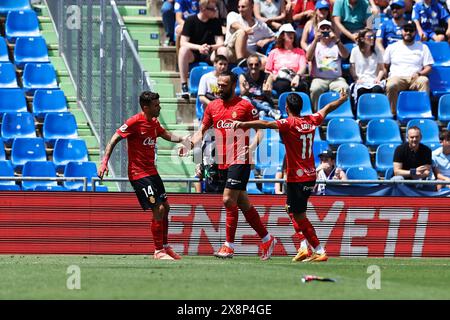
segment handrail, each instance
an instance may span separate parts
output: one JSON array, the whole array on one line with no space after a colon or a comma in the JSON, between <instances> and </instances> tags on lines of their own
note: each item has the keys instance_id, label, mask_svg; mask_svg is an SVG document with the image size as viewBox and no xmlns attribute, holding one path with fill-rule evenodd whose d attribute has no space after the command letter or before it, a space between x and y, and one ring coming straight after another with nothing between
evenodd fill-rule
<instances>
[{"instance_id":1,"label":"handrail","mask_svg":"<svg viewBox=\"0 0 450 320\"><path fill-rule=\"evenodd\" d=\"M0 181L6 180L7 181L40 181L44 180L53 181L82 181L83 183L83 191L87 191L88 179L87 177L33 177L16 177L0 176Z\"/></svg>"}]
</instances>

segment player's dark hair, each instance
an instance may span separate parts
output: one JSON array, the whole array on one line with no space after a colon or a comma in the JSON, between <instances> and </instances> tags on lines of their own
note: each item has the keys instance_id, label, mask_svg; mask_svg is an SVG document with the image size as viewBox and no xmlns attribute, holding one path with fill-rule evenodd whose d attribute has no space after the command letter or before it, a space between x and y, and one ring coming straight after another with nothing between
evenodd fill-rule
<instances>
[{"instance_id":1,"label":"player's dark hair","mask_svg":"<svg viewBox=\"0 0 450 320\"><path fill-rule=\"evenodd\" d=\"M220 61L224 61L228 63L228 60L226 56L222 55L216 55L215 60L214 58L214 63L216 63Z\"/></svg>"},{"instance_id":2,"label":"player's dark hair","mask_svg":"<svg viewBox=\"0 0 450 320\"><path fill-rule=\"evenodd\" d=\"M140 95L139 99L139 103L141 107L142 110L144 106L150 106L152 101L157 100L159 99L159 95L160 94L149 91L143 91Z\"/></svg>"},{"instance_id":3,"label":"player's dark hair","mask_svg":"<svg viewBox=\"0 0 450 320\"><path fill-rule=\"evenodd\" d=\"M235 85L237 83L238 77L234 72L227 70L223 72L218 76L229 77L230 77L231 83L233 85Z\"/></svg>"},{"instance_id":4,"label":"player's dark hair","mask_svg":"<svg viewBox=\"0 0 450 320\"><path fill-rule=\"evenodd\" d=\"M298 95L294 93L290 93L287 97L286 100L286 104L293 115L299 116L303 106L303 101L301 97Z\"/></svg>"}]
</instances>

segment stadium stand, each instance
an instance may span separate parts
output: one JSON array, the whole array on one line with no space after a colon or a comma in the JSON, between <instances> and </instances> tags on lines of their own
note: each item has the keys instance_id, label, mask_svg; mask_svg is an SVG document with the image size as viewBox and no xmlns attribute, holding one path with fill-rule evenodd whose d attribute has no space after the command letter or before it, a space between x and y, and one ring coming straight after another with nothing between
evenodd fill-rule
<instances>
[{"instance_id":1,"label":"stadium stand","mask_svg":"<svg viewBox=\"0 0 450 320\"><path fill-rule=\"evenodd\" d=\"M31 113L27 112L19 112L15 113L5 113L3 117L1 128L1 136L6 146L11 146L12 142L16 137L31 138L36 137L36 129L34 121L34 118Z\"/></svg>"},{"instance_id":2,"label":"stadium stand","mask_svg":"<svg viewBox=\"0 0 450 320\"><path fill-rule=\"evenodd\" d=\"M27 161L23 167L22 173L23 177L57 177L54 163L50 161ZM25 191L30 191L34 190L38 186L58 186L57 181L45 180L41 180L35 181L31 180L24 180L22 183L22 189Z\"/></svg>"},{"instance_id":3,"label":"stadium stand","mask_svg":"<svg viewBox=\"0 0 450 320\"><path fill-rule=\"evenodd\" d=\"M0 119L2 118L4 113L11 112L27 112L27 104L25 96L22 89L18 88L8 89L2 88L4 89L0 89Z\"/></svg>"},{"instance_id":4,"label":"stadium stand","mask_svg":"<svg viewBox=\"0 0 450 320\"><path fill-rule=\"evenodd\" d=\"M1 63L6 62L10 62L9 57L9 55L7 45L4 38L2 37L0 37L0 61Z\"/></svg>"},{"instance_id":5,"label":"stadium stand","mask_svg":"<svg viewBox=\"0 0 450 320\"><path fill-rule=\"evenodd\" d=\"M81 139L57 139L53 151L53 161L55 164L57 172L63 172L68 162L73 161L79 161L83 162L88 161L88 152L85 141Z\"/></svg>"},{"instance_id":6,"label":"stadium stand","mask_svg":"<svg viewBox=\"0 0 450 320\"><path fill-rule=\"evenodd\" d=\"M15 171L21 171L24 164L28 161L47 161L45 145L43 138L36 137L38 138L15 138L13 141L11 151L11 162L13 166Z\"/></svg>"},{"instance_id":7,"label":"stadium stand","mask_svg":"<svg viewBox=\"0 0 450 320\"><path fill-rule=\"evenodd\" d=\"M24 68L23 77L23 87L27 94L33 95L36 89L58 89L55 69L51 63L44 64L38 63L27 63Z\"/></svg>"},{"instance_id":8,"label":"stadium stand","mask_svg":"<svg viewBox=\"0 0 450 320\"><path fill-rule=\"evenodd\" d=\"M421 143L425 144L434 143L438 145L439 145L439 128L436 122L432 120L428 119L412 119L414 120L410 120L407 124L407 131L411 126L416 126L420 128L422 134L422 138Z\"/></svg>"},{"instance_id":9,"label":"stadium stand","mask_svg":"<svg viewBox=\"0 0 450 320\"><path fill-rule=\"evenodd\" d=\"M335 118L330 120L327 126L326 139L329 144L334 146L345 143L362 143L360 128L358 124L354 119L344 118Z\"/></svg>"},{"instance_id":10,"label":"stadium stand","mask_svg":"<svg viewBox=\"0 0 450 320\"><path fill-rule=\"evenodd\" d=\"M432 95L437 97L445 94L450 93L450 67L433 67L429 75L430 89Z\"/></svg>"},{"instance_id":11,"label":"stadium stand","mask_svg":"<svg viewBox=\"0 0 450 320\"><path fill-rule=\"evenodd\" d=\"M450 94L444 94L446 95L442 95L439 99L438 106L438 117L437 117L439 121L445 124L449 122L450 120Z\"/></svg>"},{"instance_id":12,"label":"stadium stand","mask_svg":"<svg viewBox=\"0 0 450 320\"><path fill-rule=\"evenodd\" d=\"M275 183L272 183L266 182L262 184L262 190L264 194L274 194L275 192ZM276 174L276 170L274 170L271 166L270 168L266 168L263 172L263 178L266 179L274 179Z\"/></svg>"},{"instance_id":13,"label":"stadium stand","mask_svg":"<svg viewBox=\"0 0 450 320\"><path fill-rule=\"evenodd\" d=\"M376 170L370 167L351 167L346 170L347 179L352 180L378 180L378 176ZM369 187L379 185L377 184L353 184L353 186Z\"/></svg>"},{"instance_id":14,"label":"stadium stand","mask_svg":"<svg viewBox=\"0 0 450 320\"><path fill-rule=\"evenodd\" d=\"M393 158L395 150L398 145L396 144L389 143L387 144L382 144L378 146L376 151L375 158L375 168L379 173L383 175L388 169L393 168Z\"/></svg>"},{"instance_id":15,"label":"stadium stand","mask_svg":"<svg viewBox=\"0 0 450 320\"><path fill-rule=\"evenodd\" d=\"M88 161L84 162L78 161L69 161L66 165L64 171L64 177L87 177L88 179L87 191L92 191L92 177L97 177L97 172L96 163ZM64 187L69 190L74 191L83 191L83 181L64 181ZM105 186L96 185L96 191L108 191L108 188Z\"/></svg>"},{"instance_id":16,"label":"stadium stand","mask_svg":"<svg viewBox=\"0 0 450 320\"><path fill-rule=\"evenodd\" d=\"M14 61L15 65L19 68L23 68L26 63L46 63L50 62L48 55L47 45L43 37L21 37L17 39L14 50Z\"/></svg>"},{"instance_id":17,"label":"stadium stand","mask_svg":"<svg viewBox=\"0 0 450 320\"><path fill-rule=\"evenodd\" d=\"M1 0L0 3L0 16L5 16L11 11L31 10L32 9L30 5L29 0Z\"/></svg>"},{"instance_id":18,"label":"stadium stand","mask_svg":"<svg viewBox=\"0 0 450 320\"><path fill-rule=\"evenodd\" d=\"M382 94L374 93L368 93L360 96L358 100L357 109L357 119L365 123L373 119L392 119L393 117L390 108L389 101L386 95Z\"/></svg>"},{"instance_id":19,"label":"stadium stand","mask_svg":"<svg viewBox=\"0 0 450 320\"><path fill-rule=\"evenodd\" d=\"M0 176L3 177L10 177L14 176L14 169L9 160L3 160L5 159L1 160L0 161ZM5 190L3 187L11 187L17 189L15 190L20 190L20 186L15 184L17 183L16 182L12 180L0 180L0 190ZM7 188L6 190L11 190L12 189ZM0 150L2 149L1 147Z\"/></svg>"},{"instance_id":20,"label":"stadium stand","mask_svg":"<svg viewBox=\"0 0 450 320\"><path fill-rule=\"evenodd\" d=\"M15 43L18 37L36 37L40 35L38 19L36 13L32 10L22 10L18 11L12 11L8 13L5 24L5 31L6 39L11 43Z\"/></svg>"},{"instance_id":21,"label":"stadium stand","mask_svg":"<svg viewBox=\"0 0 450 320\"><path fill-rule=\"evenodd\" d=\"M366 130L366 145L372 147L378 147L378 145L387 143L398 144L402 143L401 133L397 122L391 119L374 119L369 121Z\"/></svg>"},{"instance_id":22,"label":"stadium stand","mask_svg":"<svg viewBox=\"0 0 450 320\"><path fill-rule=\"evenodd\" d=\"M351 167L372 167L369 151L365 145L358 143L346 143L340 145L337 150L336 157L336 166L346 170Z\"/></svg>"},{"instance_id":23,"label":"stadium stand","mask_svg":"<svg viewBox=\"0 0 450 320\"><path fill-rule=\"evenodd\" d=\"M433 69L434 67L445 66L450 66L450 47L448 43L447 42L443 42L425 41L427 42L423 42L429 47L431 53L434 60L434 62Z\"/></svg>"},{"instance_id":24,"label":"stadium stand","mask_svg":"<svg viewBox=\"0 0 450 320\"><path fill-rule=\"evenodd\" d=\"M34 115L38 120L43 121L47 113L55 112L59 113L64 112L68 112L67 103L66 98L62 90L39 90L41 89L35 91L33 100L32 105L32 110Z\"/></svg>"},{"instance_id":25,"label":"stadium stand","mask_svg":"<svg viewBox=\"0 0 450 320\"><path fill-rule=\"evenodd\" d=\"M342 104L339 108L332 112L327 115L325 119L325 123L335 118L354 118L353 111L352 113L351 107L350 100L347 100L346 102ZM329 91L331 92L326 92L320 95L318 102L318 108L319 110L329 103L338 99L339 97L339 93L337 92L333 92Z\"/></svg>"},{"instance_id":26,"label":"stadium stand","mask_svg":"<svg viewBox=\"0 0 450 320\"><path fill-rule=\"evenodd\" d=\"M193 68L190 72L188 84L190 93L191 95L197 97L198 87L201 77L205 74L208 73L214 70L214 67L210 66L198 66Z\"/></svg>"},{"instance_id":27,"label":"stadium stand","mask_svg":"<svg viewBox=\"0 0 450 320\"><path fill-rule=\"evenodd\" d=\"M2 160L6 160L6 155L4 146L1 146L0 149L0 161Z\"/></svg>"},{"instance_id":28,"label":"stadium stand","mask_svg":"<svg viewBox=\"0 0 450 320\"><path fill-rule=\"evenodd\" d=\"M399 95L397 103L397 118L402 124L406 124L409 120L418 118L429 119L434 119L431 109L430 98L426 92L410 91L402 91Z\"/></svg>"},{"instance_id":29,"label":"stadium stand","mask_svg":"<svg viewBox=\"0 0 450 320\"><path fill-rule=\"evenodd\" d=\"M47 145L52 146L54 145L56 140L61 138L66 139L73 139L78 138L76 118L69 112L64 113L47 113L44 119L43 126L42 130L44 139Z\"/></svg>"},{"instance_id":30,"label":"stadium stand","mask_svg":"<svg viewBox=\"0 0 450 320\"><path fill-rule=\"evenodd\" d=\"M15 68L13 64L9 62L4 62L6 63L0 63L0 88L18 88L18 85L16 75Z\"/></svg>"}]
</instances>

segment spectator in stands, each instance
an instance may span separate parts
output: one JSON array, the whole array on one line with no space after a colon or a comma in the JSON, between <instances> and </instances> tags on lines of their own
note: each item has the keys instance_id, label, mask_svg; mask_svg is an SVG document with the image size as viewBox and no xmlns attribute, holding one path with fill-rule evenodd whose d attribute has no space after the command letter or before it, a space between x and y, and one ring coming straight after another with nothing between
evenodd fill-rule
<instances>
[{"instance_id":1,"label":"spectator in stands","mask_svg":"<svg viewBox=\"0 0 450 320\"><path fill-rule=\"evenodd\" d=\"M174 0L165 0L163 4L162 3L161 11L162 21L164 28L166 36L165 43L164 41L164 46L174 46L175 44L175 35L174 33L175 23Z\"/></svg>"},{"instance_id":2,"label":"spectator in stands","mask_svg":"<svg viewBox=\"0 0 450 320\"><path fill-rule=\"evenodd\" d=\"M265 68L265 72L269 75L267 81L268 90L271 91L272 87L278 94L278 95L284 92L295 91L308 92L308 85L304 78L306 71L306 61L305 52L299 48L295 39L295 31L291 24L284 24L280 29L275 48L269 54Z\"/></svg>"},{"instance_id":3,"label":"spectator in stands","mask_svg":"<svg viewBox=\"0 0 450 320\"><path fill-rule=\"evenodd\" d=\"M255 18L266 23L272 30L278 30L284 22L286 15L285 0L255 0L254 7L254 12Z\"/></svg>"},{"instance_id":4,"label":"spectator in stands","mask_svg":"<svg viewBox=\"0 0 450 320\"><path fill-rule=\"evenodd\" d=\"M402 28L406 21L404 16L405 8L405 2L402 0L393 0L390 6L392 18L382 23L381 27L377 30L376 41L377 48L380 53L384 54L385 48L390 45L398 41L402 40Z\"/></svg>"},{"instance_id":5,"label":"spectator in stands","mask_svg":"<svg viewBox=\"0 0 450 320\"><path fill-rule=\"evenodd\" d=\"M217 11L216 0L199 0L200 13L189 16L184 24L180 42L180 48L178 58L182 90L182 98L189 98L189 89L187 83L189 68L189 64L194 62L203 61L209 62L214 60L215 54L219 54L226 55L226 50L223 46L223 37L220 22L216 17Z\"/></svg>"},{"instance_id":6,"label":"spectator in stands","mask_svg":"<svg viewBox=\"0 0 450 320\"><path fill-rule=\"evenodd\" d=\"M251 54L247 59L247 63L248 69L245 73L240 75L239 78L240 93L242 97L252 103L252 105L260 112L260 118L267 115L277 120L280 119L281 115L280 111L274 108L273 102L270 96L271 94L270 90L266 88L266 74L261 69L261 60L257 54Z\"/></svg>"},{"instance_id":7,"label":"spectator in stands","mask_svg":"<svg viewBox=\"0 0 450 320\"><path fill-rule=\"evenodd\" d=\"M335 155L334 155L332 150L328 149L323 151L319 156L320 162L319 166L316 168L317 176L317 180L348 180L345 171L340 168L336 167L335 159ZM326 184L315 184L315 193L321 195L325 194Z\"/></svg>"},{"instance_id":8,"label":"spectator in stands","mask_svg":"<svg viewBox=\"0 0 450 320\"><path fill-rule=\"evenodd\" d=\"M217 81L220 74L228 69L228 61L226 57L222 55L217 55L214 59L214 70L210 72L203 75L200 79L197 96L205 109L209 102L215 100L218 96L218 90Z\"/></svg>"},{"instance_id":9,"label":"spectator in stands","mask_svg":"<svg viewBox=\"0 0 450 320\"><path fill-rule=\"evenodd\" d=\"M315 33L318 27L318 25L321 21L326 20L331 21L331 15L329 3L325 0L318 0L315 5L315 11L314 11L311 19L307 21L304 27L303 32L301 36L301 40L300 44L302 49L306 52L309 46L314 39ZM333 32L336 29L332 26Z\"/></svg>"},{"instance_id":10,"label":"spectator in stands","mask_svg":"<svg viewBox=\"0 0 450 320\"><path fill-rule=\"evenodd\" d=\"M441 147L437 149L432 152L432 165L434 174L437 180L450 181L450 131L445 131L441 136ZM438 185L437 188L439 190L443 188L449 188L450 185Z\"/></svg>"},{"instance_id":11,"label":"spectator in stands","mask_svg":"<svg viewBox=\"0 0 450 320\"><path fill-rule=\"evenodd\" d=\"M408 141L398 146L395 151L393 161L394 176L392 179L397 180L401 180L405 179L410 180L417 180L426 179L430 176L432 161L432 153L430 148L420 142L422 138L421 129L415 126L411 126L407 132L407 139Z\"/></svg>"},{"instance_id":12,"label":"spectator in stands","mask_svg":"<svg viewBox=\"0 0 450 320\"><path fill-rule=\"evenodd\" d=\"M306 24L313 16L315 8L315 0L308 0L304 1L298 0L288 0L287 14L291 16L295 27L298 38L301 38L304 28Z\"/></svg>"},{"instance_id":13,"label":"spectator in stands","mask_svg":"<svg viewBox=\"0 0 450 320\"><path fill-rule=\"evenodd\" d=\"M195 15L199 13L199 0L175 0L174 8L175 16L175 31L177 40L180 38L183 28L185 20L191 15Z\"/></svg>"},{"instance_id":14,"label":"spectator in stands","mask_svg":"<svg viewBox=\"0 0 450 320\"><path fill-rule=\"evenodd\" d=\"M341 40L345 43L356 42L357 40L358 31L366 27L371 28L369 18L371 14L369 10L369 4L367 0L337 0L334 2L333 13L333 20L338 30L341 34ZM373 0L370 0L372 11L376 15L379 11L378 7L374 4Z\"/></svg>"},{"instance_id":15,"label":"spectator in stands","mask_svg":"<svg viewBox=\"0 0 450 320\"><path fill-rule=\"evenodd\" d=\"M443 5L436 0L422 0L416 2L413 7L412 18L416 25L418 34L422 42L423 41L429 41L433 40L438 42L441 41L445 41L445 36L450 37L450 25L449 21L450 17L449 12L445 9Z\"/></svg>"},{"instance_id":16,"label":"spectator in stands","mask_svg":"<svg viewBox=\"0 0 450 320\"><path fill-rule=\"evenodd\" d=\"M431 71L434 61L429 49L425 44L415 41L416 32L416 26L414 22L409 21L403 26L402 35L402 40L388 46L384 54L384 62L389 75L386 86L386 90L391 106L391 112L396 116L396 108L398 95L400 91L409 90L429 92L429 81L427 76Z\"/></svg>"},{"instance_id":17,"label":"spectator in stands","mask_svg":"<svg viewBox=\"0 0 450 320\"><path fill-rule=\"evenodd\" d=\"M264 22L257 19L253 16L253 0L240 0L238 6L239 14L235 12L228 13L227 20L227 30L225 40L227 51L227 56L230 63L236 63L240 66L246 62L246 58L252 53L256 53L271 42L275 40L275 35L271 29ZM262 63L265 64L265 56L261 54Z\"/></svg>"},{"instance_id":18,"label":"spectator in stands","mask_svg":"<svg viewBox=\"0 0 450 320\"><path fill-rule=\"evenodd\" d=\"M311 75L313 79L311 83L310 93L314 111L317 110L318 99L321 94L329 90L338 91L342 89L348 90L348 85L346 81L342 76L341 62L342 58L346 58L350 55L348 51L332 30L332 26L331 22L327 20L323 20L318 25L318 29L315 33L315 37L307 51L307 59L312 62L312 66Z\"/></svg>"},{"instance_id":19,"label":"spectator in stands","mask_svg":"<svg viewBox=\"0 0 450 320\"><path fill-rule=\"evenodd\" d=\"M353 49L350 56L350 72L354 81L354 82L350 87L352 107L355 115L358 99L361 95L367 93L384 93L385 83L384 77L385 73L384 71L383 56L375 50L375 36L372 30L368 29L359 30L357 41L358 46Z\"/></svg>"}]
</instances>

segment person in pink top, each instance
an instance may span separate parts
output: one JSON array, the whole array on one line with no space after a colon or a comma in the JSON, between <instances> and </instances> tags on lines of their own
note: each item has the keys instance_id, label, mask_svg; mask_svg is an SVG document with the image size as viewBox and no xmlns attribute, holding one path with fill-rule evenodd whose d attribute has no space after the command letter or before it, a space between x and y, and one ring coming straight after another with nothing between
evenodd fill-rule
<instances>
[{"instance_id":1,"label":"person in pink top","mask_svg":"<svg viewBox=\"0 0 450 320\"><path fill-rule=\"evenodd\" d=\"M155 163L156 146L157 138L160 137L168 141L179 143L183 143L186 147L190 147L190 143L189 139L176 136L163 128L157 118L159 116L161 108L158 93L145 91L140 94L139 101L142 111L128 119L114 134L111 138L105 149L104 156L100 167L98 173L99 178L103 179L104 175L108 173L108 161L117 143L123 139L127 139L128 147L128 174L130 182L134 189L139 202L144 211L151 209L153 213L151 228L155 248L154 259L171 260L177 260L182 258L168 245L168 214L170 208L163 183L157 171Z\"/></svg>"},{"instance_id":2,"label":"person in pink top","mask_svg":"<svg viewBox=\"0 0 450 320\"><path fill-rule=\"evenodd\" d=\"M306 59L305 52L299 48L295 39L295 31L291 24L284 24L280 29L275 49L270 52L265 67L265 72L269 74L266 84L266 91L270 92L273 88L279 95L284 92L295 91L308 92L308 85L304 79L304 75L306 71Z\"/></svg>"}]
</instances>

